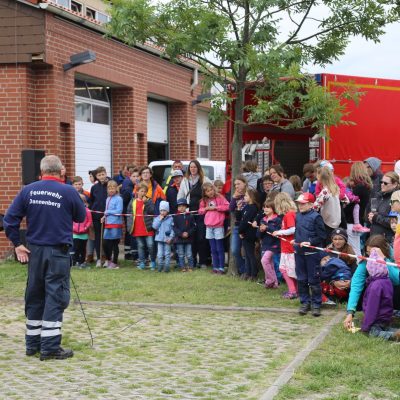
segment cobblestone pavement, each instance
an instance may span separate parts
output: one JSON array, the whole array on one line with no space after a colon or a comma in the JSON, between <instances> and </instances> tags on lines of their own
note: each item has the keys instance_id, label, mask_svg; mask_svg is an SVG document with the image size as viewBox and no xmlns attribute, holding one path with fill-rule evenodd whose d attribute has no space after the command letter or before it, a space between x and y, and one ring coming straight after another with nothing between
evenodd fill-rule
<instances>
[{"instance_id":1,"label":"cobblestone pavement","mask_svg":"<svg viewBox=\"0 0 400 400\"><path fill-rule=\"evenodd\" d=\"M182 399L243 400L258 399L279 374L282 369L330 319L331 315L316 319L308 316L302 318L294 314L286 314L259 312L241 312L167 309L145 309L131 306L89 305L85 307L94 338L94 347L90 348L90 338L79 307L73 304L65 312L63 346L74 348L75 358L63 361L50 361L42 362L36 357L26 357L24 353L24 325L23 304L2 301L0 307L0 399L150 399Z\"/></svg>"}]
</instances>

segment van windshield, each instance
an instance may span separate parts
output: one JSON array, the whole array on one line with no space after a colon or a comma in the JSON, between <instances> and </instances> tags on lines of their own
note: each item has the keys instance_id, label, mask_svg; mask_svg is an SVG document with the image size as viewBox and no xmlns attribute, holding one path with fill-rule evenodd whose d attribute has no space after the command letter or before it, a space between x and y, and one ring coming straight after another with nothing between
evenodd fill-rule
<instances>
[{"instance_id":1,"label":"van windshield","mask_svg":"<svg viewBox=\"0 0 400 400\"><path fill-rule=\"evenodd\" d=\"M153 178L159 183L162 188L164 188L166 184L166 182L171 173L171 166L164 165L160 165L158 166L153 166L152 168L153 174ZM205 176L207 176L212 182L214 179L214 168L211 166L202 166ZM184 165L184 173L186 173L186 168L187 170L188 165Z\"/></svg>"}]
</instances>

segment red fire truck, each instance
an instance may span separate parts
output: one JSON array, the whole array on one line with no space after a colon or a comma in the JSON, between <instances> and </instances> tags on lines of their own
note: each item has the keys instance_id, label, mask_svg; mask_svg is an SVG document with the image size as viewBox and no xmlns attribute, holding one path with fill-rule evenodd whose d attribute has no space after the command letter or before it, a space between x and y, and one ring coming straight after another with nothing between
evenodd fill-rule
<instances>
[{"instance_id":1,"label":"red fire truck","mask_svg":"<svg viewBox=\"0 0 400 400\"><path fill-rule=\"evenodd\" d=\"M330 91L338 92L346 86L351 85L364 93L358 106L351 102L347 105L350 112L346 118L357 125L342 126L327 128L330 140L319 139L310 129L284 130L266 125L250 125L244 128L242 153L243 159L254 159L258 162L260 171L265 171L271 164L280 163L284 168L288 176L295 174L302 175L302 168L305 163L323 159L330 160L334 165L336 174L343 176L348 175L352 163L373 156L382 160L382 171L393 170L395 161L400 159L400 129L397 125L397 117L400 107L400 80L394 80L327 74L315 75L315 79ZM231 164L231 146L233 134L233 123L229 121L227 136L227 164ZM254 91L250 85L246 90L245 104L252 104ZM234 121L234 104L228 109L230 121ZM245 122L248 117L245 111Z\"/></svg>"}]
</instances>

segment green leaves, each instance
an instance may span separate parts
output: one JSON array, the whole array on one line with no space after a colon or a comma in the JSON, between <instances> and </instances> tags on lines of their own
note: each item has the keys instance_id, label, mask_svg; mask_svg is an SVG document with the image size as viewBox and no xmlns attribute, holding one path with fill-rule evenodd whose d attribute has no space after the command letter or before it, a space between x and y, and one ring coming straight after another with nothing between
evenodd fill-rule
<instances>
[{"instance_id":1,"label":"green leaves","mask_svg":"<svg viewBox=\"0 0 400 400\"><path fill-rule=\"evenodd\" d=\"M197 62L209 89L217 83L224 84L228 79L236 88L247 81L265 82L257 90L257 104L248 108L252 122L279 121L286 127L312 127L321 131L323 126L338 124L345 113L343 100L358 101L359 95L350 92L341 94L336 98L317 85L313 78L302 74L301 67L307 63L323 66L339 58L345 51L351 36L357 35L377 42L387 23L399 21L400 11L399 1L379 0L171 0L117 0L112 3L109 33L131 44L148 42L161 47L164 55L174 62L183 56ZM220 119L221 112L214 112L214 108L222 106L225 101L218 94L210 117L215 121ZM235 122L242 124L240 118Z\"/></svg>"}]
</instances>

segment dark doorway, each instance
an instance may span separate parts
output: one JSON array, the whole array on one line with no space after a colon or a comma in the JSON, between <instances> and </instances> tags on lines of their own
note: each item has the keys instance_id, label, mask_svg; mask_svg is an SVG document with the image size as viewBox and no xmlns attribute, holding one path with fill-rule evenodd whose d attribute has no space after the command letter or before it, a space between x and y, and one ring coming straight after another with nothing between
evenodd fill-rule
<instances>
[{"instance_id":1,"label":"dark doorway","mask_svg":"<svg viewBox=\"0 0 400 400\"><path fill-rule=\"evenodd\" d=\"M154 161L167 160L167 145L165 144L160 143L148 142L148 163Z\"/></svg>"},{"instance_id":2,"label":"dark doorway","mask_svg":"<svg viewBox=\"0 0 400 400\"><path fill-rule=\"evenodd\" d=\"M302 173L304 164L309 162L309 144L308 139L304 141L276 141L274 148L274 155L275 163L280 163L284 169L285 172L288 178L292 175L296 174L302 177Z\"/></svg>"}]
</instances>

